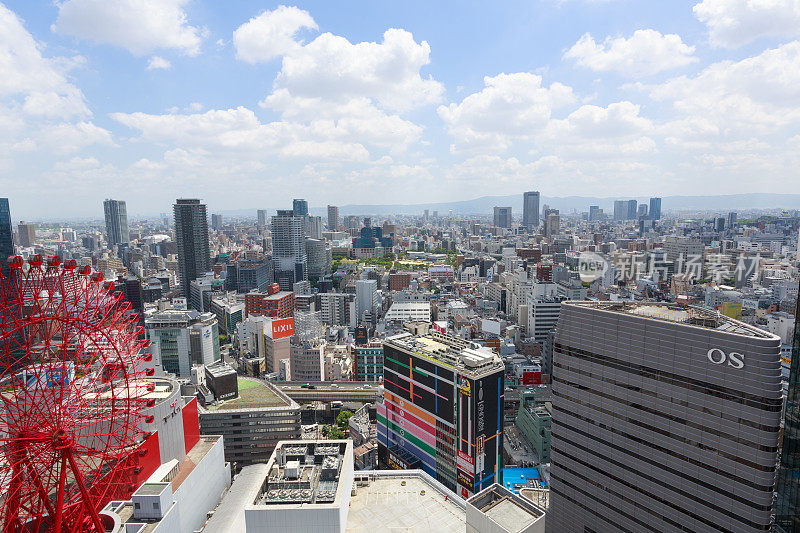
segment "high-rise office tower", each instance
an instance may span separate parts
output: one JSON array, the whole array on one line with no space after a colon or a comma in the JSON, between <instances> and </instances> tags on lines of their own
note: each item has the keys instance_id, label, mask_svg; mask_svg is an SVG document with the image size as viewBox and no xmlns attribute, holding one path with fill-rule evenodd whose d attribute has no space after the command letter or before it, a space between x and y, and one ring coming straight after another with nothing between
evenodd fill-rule
<instances>
[{"instance_id":1,"label":"high-rise office tower","mask_svg":"<svg viewBox=\"0 0 800 533\"><path fill-rule=\"evenodd\" d=\"M356 290L356 317L357 325L364 323L365 317L365 313L374 311L378 305L377 280L370 279L358 280L355 282Z\"/></svg>"},{"instance_id":2,"label":"high-rise office tower","mask_svg":"<svg viewBox=\"0 0 800 533\"><path fill-rule=\"evenodd\" d=\"M733 228L736 225L737 221L737 212L730 212L729 211L727 220L728 224L727 224L729 228Z\"/></svg>"},{"instance_id":3,"label":"high-rise office tower","mask_svg":"<svg viewBox=\"0 0 800 533\"><path fill-rule=\"evenodd\" d=\"M560 229L560 216L557 212L555 213L549 213L546 218L545 223L545 234L548 239L552 238L559 233Z\"/></svg>"},{"instance_id":4,"label":"high-rise office tower","mask_svg":"<svg viewBox=\"0 0 800 533\"><path fill-rule=\"evenodd\" d=\"M322 221L322 217L318 216L308 216L306 222L306 232L307 236L313 239L322 239L323 226Z\"/></svg>"},{"instance_id":5,"label":"high-rise office tower","mask_svg":"<svg viewBox=\"0 0 800 533\"><path fill-rule=\"evenodd\" d=\"M613 214L614 221L621 221L626 219L627 213L627 202L624 200L615 200L614 203L614 216Z\"/></svg>"},{"instance_id":6,"label":"high-rise office tower","mask_svg":"<svg viewBox=\"0 0 800 533\"><path fill-rule=\"evenodd\" d=\"M2 268L3 274L8 275L9 271L7 263L7 257L15 255L14 240L14 233L12 225L9 202L7 198L0 198L0 268Z\"/></svg>"},{"instance_id":7,"label":"high-rise office tower","mask_svg":"<svg viewBox=\"0 0 800 533\"><path fill-rule=\"evenodd\" d=\"M303 199L293 199L293 209L294 215L300 217L304 217L309 214L308 209L308 202Z\"/></svg>"},{"instance_id":8,"label":"high-rise office tower","mask_svg":"<svg viewBox=\"0 0 800 533\"><path fill-rule=\"evenodd\" d=\"M104 209L107 237L109 246L124 244L130 243L127 215L126 202L117 200L107 199L104 202Z\"/></svg>"},{"instance_id":9,"label":"high-rise office tower","mask_svg":"<svg viewBox=\"0 0 800 533\"><path fill-rule=\"evenodd\" d=\"M597 221L599 218L600 209L598 205L593 205L589 207L589 221Z\"/></svg>"},{"instance_id":10,"label":"high-rise office tower","mask_svg":"<svg viewBox=\"0 0 800 533\"><path fill-rule=\"evenodd\" d=\"M504 228L511 228L512 222L512 207L494 207L494 226Z\"/></svg>"},{"instance_id":11,"label":"high-rise office tower","mask_svg":"<svg viewBox=\"0 0 800 533\"><path fill-rule=\"evenodd\" d=\"M646 218L648 218L648 205L643 203L643 204L638 205L637 215L637 219Z\"/></svg>"},{"instance_id":12,"label":"high-rise office tower","mask_svg":"<svg viewBox=\"0 0 800 533\"><path fill-rule=\"evenodd\" d=\"M328 226L328 231L337 231L339 224L339 209L337 206L327 205L327 214L328 218L327 222Z\"/></svg>"},{"instance_id":13,"label":"high-rise office tower","mask_svg":"<svg viewBox=\"0 0 800 533\"><path fill-rule=\"evenodd\" d=\"M637 210L638 204L636 200L627 200L627 214L626 216L627 220L637 220Z\"/></svg>"},{"instance_id":14,"label":"high-rise office tower","mask_svg":"<svg viewBox=\"0 0 800 533\"><path fill-rule=\"evenodd\" d=\"M650 220L661 220L661 197L654 197L649 200L650 205L649 210L649 216Z\"/></svg>"},{"instance_id":15,"label":"high-rise office tower","mask_svg":"<svg viewBox=\"0 0 800 533\"><path fill-rule=\"evenodd\" d=\"M272 217L272 234L273 260L275 272L274 278L282 290L289 291L293 290L294 283L307 280L307 257L305 247L305 240L303 228L303 218L295 215L294 210L278 210L277 216Z\"/></svg>"},{"instance_id":16,"label":"high-rise office tower","mask_svg":"<svg viewBox=\"0 0 800 533\"><path fill-rule=\"evenodd\" d=\"M213 214L211 215L212 225L212 229L215 230L221 230L223 225L223 216L220 214Z\"/></svg>"},{"instance_id":17,"label":"high-rise office tower","mask_svg":"<svg viewBox=\"0 0 800 533\"><path fill-rule=\"evenodd\" d=\"M777 496L775 515L775 531L782 533L800 533L800 318L800 299L798 299L795 316L795 327L792 348L792 356L789 375L782 449L776 490Z\"/></svg>"},{"instance_id":18,"label":"high-rise office tower","mask_svg":"<svg viewBox=\"0 0 800 533\"><path fill-rule=\"evenodd\" d=\"M177 250L178 254L179 280L184 297L189 297L190 282L209 271L211 267L208 233L208 226L206 205L200 203L200 199L177 199L173 207L175 224Z\"/></svg>"},{"instance_id":19,"label":"high-rise office tower","mask_svg":"<svg viewBox=\"0 0 800 533\"><path fill-rule=\"evenodd\" d=\"M35 232L35 225L31 223L26 223L23 221L21 221L18 226L18 233L19 239L18 244L22 247L28 247L33 246L36 239Z\"/></svg>"},{"instance_id":20,"label":"high-rise office tower","mask_svg":"<svg viewBox=\"0 0 800 533\"><path fill-rule=\"evenodd\" d=\"M546 525L548 532L650 532L717 531L762 532L770 529L782 400L779 337L710 310L682 309L658 303L564 301L553 345L553 405L551 451L550 507Z\"/></svg>"},{"instance_id":21,"label":"high-rise office tower","mask_svg":"<svg viewBox=\"0 0 800 533\"><path fill-rule=\"evenodd\" d=\"M501 358L490 350L452 336L432 332L421 337L405 333L387 338L384 343L384 398L377 406L379 463L394 469L420 468L450 489L466 498L497 481L503 462L504 367Z\"/></svg>"},{"instance_id":22,"label":"high-rise office tower","mask_svg":"<svg viewBox=\"0 0 800 533\"><path fill-rule=\"evenodd\" d=\"M257 212L257 226L260 228L265 228L267 225L268 215L268 211L264 209L258 209Z\"/></svg>"},{"instance_id":23,"label":"high-rise office tower","mask_svg":"<svg viewBox=\"0 0 800 533\"><path fill-rule=\"evenodd\" d=\"M320 278L329 275L332 267L332 250L329 244L325 240L310 238L306 238L305 242L308 264L308 277Z\"/></svg>"},{"instance_id":24,"label":"high-rise office tower","mask_svg":"<svg viewBox=\"0 0 800 533\"><path fill-rule=\"evenodd\" d=\"M524 192L523 199L523 225L530 229L540 226L539 225L540 193L537 191Z\"/></svg>"}]
</instances>

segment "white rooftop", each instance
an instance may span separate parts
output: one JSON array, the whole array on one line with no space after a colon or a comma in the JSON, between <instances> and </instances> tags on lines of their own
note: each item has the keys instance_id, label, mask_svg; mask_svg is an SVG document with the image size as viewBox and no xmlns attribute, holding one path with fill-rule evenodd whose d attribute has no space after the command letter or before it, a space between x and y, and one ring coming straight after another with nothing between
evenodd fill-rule
<instances>
[{"instance_id":1,"label":"white rooftop","mask_svg":"<svg viewBox=\"0 0 800 533\"><path fill-rule=\"evenodd\" d=\"M368 486L359 486L357 494L351 500L346 531L354 533L359 532L375 533L380 532L407 532L411 533L450 532L463 533L466 529L466 518L465 509L457 504L450 497L446 500L443 494L418 477L410 475L406 477L391 477L374 479Z\"/></svg>"}]
</instances>

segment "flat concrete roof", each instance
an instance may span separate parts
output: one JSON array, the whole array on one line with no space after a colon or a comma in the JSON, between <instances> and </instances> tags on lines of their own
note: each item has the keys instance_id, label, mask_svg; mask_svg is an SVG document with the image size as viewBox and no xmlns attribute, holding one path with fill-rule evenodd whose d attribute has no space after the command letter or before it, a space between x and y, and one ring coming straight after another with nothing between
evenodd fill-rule
<instances>
[{"instance_id":1,"label":"flat concrete roof","mask_svg":"<svg viewBox=\"0 0 800 533\"><path fill-rule=\"evenodd\" d=\"M210 435L208 436L202 436L198 442L189 451L181 464L177 474L172 480L172 487L174 493L178 488L200 462L203 458L222 437L218 435Z\"/></svg>"},{"instance_id":2,"label":"flat concrete roof","mask_svg":"<svg viewBox=\"0 0 800 533\"><path fill-rule=\"evenodd\" d=\"M504 528L505 530L513 533L521 531L533 521L539 517L534 515L508 498L497 503L485 512L485 515Z\"/></svg>"},{"instance_id":3,"label":"flat concrete roof","mask_svg":"<svg viewBox=\"0 0 800 533\"><path fill-rule=\"evenodd\" d=\"M445 496L417 477L410 476L406 478L395 477L374 479L368 486L358 487L356 496L352 497L348 517L346 531L354 533L359 532L418 532L422 533L439 532L454 532L463 533L466 529L466 511L451 501L446 501ZM424 490L425 495L419 494Z\"/></svg>"},{"instance_id":4,"label":"flat concrete roof","mask_svg":"<svg viewBox=\"0 0 800 533\"><path fill-rule=\"evenodd\" d=\"M735 320L724 315L715 310L697 306L681 307L677 304L654 302L606 301L585 301L573 300L561 302L563 306L585 307L622 314L628 314L645 318L674 323L745 336L764 338L775 338L773 334L748 324Z\"/></svg>"},{"instance_id":5,"label":"flat concrete roof","mask_svg":"<svg viewBox=\"0 0 800 533\"><path fill-rule=\"evenodd\" d=\"M216 533L237 533L246 531L244 507L254 501L268 473L268 465L263 463L245 466L236 477L228 491L224 494L221 502L215 510L213 515L204 527L204 531Z\"/></svg>"}]
</instances>

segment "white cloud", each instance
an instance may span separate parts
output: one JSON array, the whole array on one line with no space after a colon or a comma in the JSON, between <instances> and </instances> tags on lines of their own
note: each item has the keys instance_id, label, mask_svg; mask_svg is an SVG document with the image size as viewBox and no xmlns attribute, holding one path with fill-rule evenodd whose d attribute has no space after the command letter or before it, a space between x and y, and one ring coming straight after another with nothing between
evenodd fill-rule
<instances>
[{"instance_id":1,"label":"white cloud","mask_svg":"<svg viewBox=\"0 0 800 533\"><path fill-rule=\"evenodd\" d=\"M147 70L167 70L171 68L171 62L159 56L152 56L148 61Z\"/></svg>"},{"instance_id":2,"label":"white cloud","mask_svg":"<svg viewBox=\"0 0 800 533\"><path fill-rule=\"evenodd\" d=\"M544 149L563 156L580 157L594 156L611 157L626 157L639 156L657 152L656 142L646 134L653 132L655 128L650 120L640 115L640 106L627 101L610 104L606 107L591 105L583 105L562 120L552 120L541 136L537 137L535 145L539 150Z\"/></svg>"},{"instance_id":3,"label":"white cloud","mask_svg":"<svg viewBox=\"0 0 800 533\"><path fill-rule=\"evenodd\" d=\"M276 91L262 102L261 106L279 111L284 120L308 122L313 124L318 128L324 128L328 130L338 130L357 137L370 144L398 149L407 147L421 137L422 127L395 114L390 115L380 110L366 97L355 98L339 103L331 103L319 97L315 98L294 97L284 88Z\"/></svg>"},{"instance_id":4,"label":"white cloud","mask_svg":"<svg viewBox=\"0 0 800 533\"><path fill-rule=\"evenodd\" d=\"M749 43L761 37L791 38L800 36L800 1L796 0L704 0L692 7L696 18L708 26L710 43L718 47L734 48Z\"/></svg>"},{"instance_id":5,"label":"white cloud","mask_svg":"<svg viewBox=\"0 0 800 533\"><path fill-rule=\"evenodd\" d=\"M800 41L795 41L736 62L728 60L715 63L694 76L682 76L648 88L652 97L658 100L672 101L675 109L696 121L703 120L706 125L704 130L716 129L722 135L736 134L750 136L754 133L770 133L790 124L797 124L800 120ZM679 123L679 127L685 127L685 123Z\"/></svg>"},{"instance_id":6,"label":"white cloud","mask_svg":"<svg viewBox=\"0 0 800 533\"><path fill-rule=\"evenodd\" d=\"M386 30L382 42L367 42L351 43L345 38L326 33L305 44L296 37L301 29L319 29L310 14L296 8L282 6L273 11L265 12L239 27L233 35L238 57L252 64L282 55L281 69L273 84L273 91L258 104L279 113L281 121L260 125L259 131L274 130L279 137L292 136L296 142L337 142L361 147L368 146L398 154L421 139L423 127L401 117L400 113L440 101L445 89L438 81L420 76L420 69L430 63L430 47L425 41L417 43L408 31L397 29ZM296 154L303 150L303 144L297 144L290 150L280 150L281 154ZM318 154L333 154L338 148L319 146Z\"/></svg>"},{"instance_id":7,"label":"white cloud","mask_svg":"<svg viewBox=\"0 0 800 533\"><path fill-rule=\"evenodd\" d=\"M349 123L340 121L322 120L305 123L295 123L281 121L262 123L249 108L241 107L235 109L211 110L201 114L174 114L154 115L143 113L115 113L111 115L114 120L141 132L141 140L182 148L202 148L223 157L237 157L243 155L256 160L277 156L295 158L365 161L369 159L369 153L363 144L390 145L392 140L388 137L374 141L371 136L375 135L366 122Z\"/></svg>"},{"instance_id":8,"label":"white cloud","mask_svg":"<svg viewBox=\"0 0 800 533\"><path fill-rule=\"evenodd\" d=\"M564 120L553 120L548 126L548 134L566 138L577 137L584 139L600 139L615 138L647 132L653 129L653 125L649 119L640 116L640 106L627 101L610 104L607 108L593 105L584 105L573 112Z\"/></svg>"},{"instance_id":9,"label":"white cloud","mask_svg":"<svg viewBox=\"0 0 800 533\"><path fill-rule=\"evenodd\" d=\"M347 101L353 98L364 97L373 99L385 108L396 111L406 111L420 106L437 103L441 100L444 90L443 85L431 78L423 78L420 74L420 69L430 63L430 47L426 41L416 43L411 33L401 29L389 29L384 33L382 42L361 42L353 45L345 38L328 33L322 34L308 44L296 49L284 57L281 70L275 82L276 90L287 89L293 97L324 99L330 101Z\"/></svg>"},{"instance_id":10,"label":"white cloud","mask_svg":"<svg viewBox=\"0 0 800 533\"><path fill-rule=\"evenodd\" d=\"M470 186L479 186L490 179L493 192L517 193L522 187L529 188L533 181L541 184L538 188L547 190L547 183L557 183L557 188L552 188L550 194L558 195L558 190L566 186L579 184L584 187L594 181L593 177L585 173L577 162L563 159L554 155L547 155L528 163L524 163L515 157L504 158L497 155L485 154L472 157L447 169L445 173L445 179L453 185L466 183Z\"/></svg>"},{"instance_id":11,"label":"white cloud","mask_svg":"<svg viewBox=\"0 0 800 533\"><path fill-rule=\"evenodd\" d=\"M13 152L17 154L35 154L38 149L46 149L48 154L62 154L73 153L91 145L114 145L111 133L87 120L91 115L83 94L67 77L68 70L84 64L81 57L43 57L41 50L45 48L33 38L15 14L0 4L0 103L0 152ZM38 160L39 156L26 155L27 160Z\"/></svg>"},{"instance_id":12,"label":"white cloud","mask_svg":"<svg viewBox=\"0 0 800 533\"><path fill-rule=\"evenodd\" d=\"M575 101L575 96L571 88L560 83L554 83L548 87L543 87L541 76L528 73L513 73L484 78L485 88L464 98L460 103L453 103L438 108L438 114L447 125L457 144L466 147L487 147L493 149L507 149L514 137L527 138L543 130L550 120L553 111Z\"/></svg>"},{"instance_id":13,"label":"white cloud","mask_svg":"<svg viewBox=\"0 0 800 533\"><path fill-rule=\"evenodd\" d=\"M309 13L294 6L290 7L282 5L272 11L266 11L238 27L233 34L233 41L237 58L252 64L268 61L274 58L288 54L298 49L302 44L294 38L301 29L317 30L318 26Z\"/></svg>"},{"instance_id":14,"label":"white cloud","mask_svg":"<svg viewBox=\"0 0 800 533\"><path fill-rule=\"evenodd\" d=\"M82 62L75 59L54 59L42 57L41 47L25 29L17 16L4 6L0 4L0 80L0 96L22 105L22 111L29 115L48 118L66 118L74 116L86 116L90 114L81 91L66 79L65 70Z\"/></svg>"},{"instance_id":15,"label":"white cloud","mask_svg":"<svg viewBox=\"0 0 800 533\"><path fill-rule=\"evenodd\" d=\"M59 154L72 153L91 145L100 145L113 146L114 142L110 132L90 122L80 122L76 124L64 123L44 127L40 135L43 145L50 147L54 152Z\"/></svg>"},{"instance_id":16,"label":"white cloud","mask_svg":"<svg viewBox=\"0 0 800 533\"><path fill-rule=\"evenodd\" d=\"M677 34L663 35L655 29L638 30L629 38L620 37L616 38L607 37L602 43L597 43L589 33L584 34L575 45L565 52L564 59L574 59L577 64L595 71L618 71L625 75L632 76L652 75L662 71L681 67L699 61L693 55L695 47L686 45Z\"/></svg>"},{"instance_id":17,"label":"white cloud","mask_svg":"<svg viewBox=\"0 0 800 533\"><path fill-rule=\"evenodd\" d=\"M188 24L184 7L190 0L65 0L57 4L59 11L57 20L53 27L54 31L99 43L123 47L136 56L148 55L159 49L174 49L191 56L199 54L204 31Z\"/></svg>"}]
</instances>

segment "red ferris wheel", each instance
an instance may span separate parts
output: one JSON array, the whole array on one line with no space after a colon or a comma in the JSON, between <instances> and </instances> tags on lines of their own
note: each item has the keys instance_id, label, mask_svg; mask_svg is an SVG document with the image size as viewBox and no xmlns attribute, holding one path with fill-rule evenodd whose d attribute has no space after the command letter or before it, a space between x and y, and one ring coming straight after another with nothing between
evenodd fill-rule
<instances>
[{"instance_id":1,"label":"red ferris wheel","mask_svg":"<svg viewBox=\"0 0 800 533\"><path fill-rule=\"evenodd\" d=\"M108 501L128 498L135 487L136 445L141 439L140 423L144 420L142 393L149 388L141 379L153 372L143 368L146 356L140 355L147 342L140 340L141 330L121 294L99 274L68 260L63 266L57 256L45 262L41 256L31 256L26 264L19 256L9 258L7 267L0 271L0 473L0 522L3 532L52 531L106 531L99 511Z\"/></svg>"}]
</instances>

